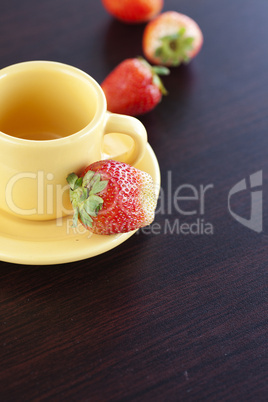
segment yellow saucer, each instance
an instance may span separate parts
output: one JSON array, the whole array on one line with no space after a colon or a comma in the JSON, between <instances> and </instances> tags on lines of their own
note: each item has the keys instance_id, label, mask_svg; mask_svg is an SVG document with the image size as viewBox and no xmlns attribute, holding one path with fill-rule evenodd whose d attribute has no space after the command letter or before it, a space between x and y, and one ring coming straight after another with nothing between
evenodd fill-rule
<instances>
[{"instance_id":1,"label":"yellow saucer","mask_svg":"<svg viewBox=\"0 0 268 402\"><path fill-rule=\"evenodd\" d=\"M107 236L93 235L81 226L75 229L70 228L72 217L67 217L61 220L54 220L42 222L32 221L17 218L0 211L0 260L19 264L42 265L55 264L71 262L88 258L101 254L117 246L126 240L136 232L134 231L127 233ZM160 188L160 172L157 159L150 145L148 144L144 158L136 167L147 172L151 175L157 187Z\"/></svg>"}]
</instances>

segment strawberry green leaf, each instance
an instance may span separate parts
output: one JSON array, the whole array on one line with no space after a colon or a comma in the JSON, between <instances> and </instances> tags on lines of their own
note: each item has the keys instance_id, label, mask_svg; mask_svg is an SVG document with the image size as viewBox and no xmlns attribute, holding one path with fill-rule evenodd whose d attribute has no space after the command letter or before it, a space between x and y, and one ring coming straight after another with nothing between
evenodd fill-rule
<instances>
[{"instance_id":1,"label":"strawberry green leaf","mask_svg":"<svg viewBox=\"0 0 268 402\"><path fill-rule=\"evenodd\" d=\"M155 74L162 75L168 75L170 74L170 70L167 67L163 66L156 66L152 67L152 69Z\"/></svg>"},{"instance_id":2,"label":"strawberry green leaf","mask_svg":"<svg viewBox=\"0 0 268 402\"><path fill-rule=\"evenodd\" d=\"M82 183L83 179L82 178L78 178L74 184L74 186L73 190L74 190L82 186Z\"/></svg>"},{"instance_id":3,"label":"strawberry green leaf","mask_svg":"<svg viewBox=\"0 0 268 402\"><path fill-rule=\"evenodd\" d=\"M75 183L77 181L78 177L75 173L71 173L71 175L70 173L66 179L72 190L74 189Z\"/></svg>"},{"instance_id":4,"label":"strawberry green leaf","mask_svg":"<svg viewBox=\"0 0 268 402\"><path fill-rule=\"evenodd\" d=\"M81 188L78 188L75 190L70 189L70 199L73 207L75 208L79 205L81 197L83 192Z\"/></svg>"},{"instance_id":5,"label":"strawberry green leaf","mask_svg":"<svg viewBox=\"0 0 268 402\"><path fill-rule=\"evenodd\" d=\"M95 173L95 172L89 170L84 176L83 179L82 185L83 187L87 187L89 186L92 179Z\"/></svg>"},{"instance_id":6,"label":"strawberry green leaf","mask_svg":"<svg viewBox=\"0 0 268 402\"><path fill-rule=\"evenodd\" d=\"M81 203L87 199L88 197L88 193L87 188L82 188L80 197L79 202Z\"/></svg>"},{"instance_id":7,"label":"strawberry green leaf","mask_svg":"<svg viewBox=\"0 0 268 402\"><path fill-rule=\"evenodd\" d=\"M78 219L79 211L78 213L78 208L74 208L74 212L72 225L73 227L77 227Z\"/></svg>"},{"instance_id":8,"label":"strawberry green leaf","mask_svg":"<svg viewBox=\"0 0 268 402\"><path fill-rule=\"evenodd\" d=\"M163 95L167 95L168 93L162 82L162 81L158 75L156 74L154 74L153 77L153 81L154 85L156 85L160 90Z\"/></svg>"},{"instance_id":9,"label":"strawberry green leaf","mask_svg":"<svg viewBox=\"0 0 268 402\"><path fill-rule=\"evenodd\" d=\"M95 174L91 181L90 185L91 185L90 193L93 194L94 194L94 187L97 186L101 179L101 175L99 174Z\"/></svg>"},{"instance_id":10,"label":"strawberry green leaf","mask_svg":"<svg viewBox=\"0 0 268 402\"><path fill-rule=\"evenodd\" d=\"M88 227L92 227L92 223L93 221L92 219L88 214L82 206L80 209L79 207L79 216L81 221L84 225Z\"/></svg>"},{"instance_id":11,"label":"strawberry green leaf","mask_svg":"<svg viewBox=\"0 0 268 402\"><path fill-rule=\"evenodd\" d=\"M100 174L99 177L95 182L93 185L91 190L90 191L90 195L98 194L99 193L105 189L108 183L108 181L104 180L100 181Z\"/></svg>"},{"instance_id":12,"label":"strawberry green leaf","mask_svg":"<svg viewBox=\"0 0 268 402\"><path fill-rule=\"evenodd\" d=\"M102 207L103 203L103 199L100 197L93 195L92 195L85 201L84 206L85 209L87 213L91 216L97 216L97 215L99 211Z\"/></svg>"},{"instance_id":13,"label":"strawberry green leaf","mask_svg":"<svg viewBox=\"0 0 268 402\"><path fill-rule=\"evenodd\" d=\"M138 57L138 60L151 71L152 76L152 80L155 86L156 85L158 87L163 95L167 95L168 93L162 81L159 76L160 75L167 75L171 72L170 71L167 67L163 66L151 66L144 58L140 57Z\"/></svg>"}]
</instances>

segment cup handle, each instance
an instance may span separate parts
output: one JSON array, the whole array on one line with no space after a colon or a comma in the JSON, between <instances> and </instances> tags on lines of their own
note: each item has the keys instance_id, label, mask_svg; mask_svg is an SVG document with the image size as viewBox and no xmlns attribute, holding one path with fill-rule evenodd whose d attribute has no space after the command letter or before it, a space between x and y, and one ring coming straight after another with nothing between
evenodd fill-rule
<instances>
[{"instance_id":1,"label":"cup handle","mask_svg":"<svg viewBox=\"0 0 268 402\"><path fill-rule=\"evenodd\" d=\"M102 154L104 159L115 159L135 166L143 157L146 151L147 139L147 133L143 124L137 119L135 117L107 112L106 115L106 120L104 128L104 135L111 134L110 139L107 143L106 149ZM122 139L121 141L122 146L120 151L120 139L127 136L131 137L133 145L126 149L126 145Z\"/></svg>"}]
</instances>

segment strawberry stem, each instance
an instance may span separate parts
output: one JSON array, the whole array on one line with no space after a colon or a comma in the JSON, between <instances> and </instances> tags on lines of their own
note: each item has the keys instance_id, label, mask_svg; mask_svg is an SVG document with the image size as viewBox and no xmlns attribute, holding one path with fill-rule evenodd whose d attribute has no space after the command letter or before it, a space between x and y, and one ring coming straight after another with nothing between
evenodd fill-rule
<instances>
[{"instance_id":1,"label":"strawberry stem","mask_svg":"<svg viewBox=\"0 0 268 402\"><path fill-rule=\"evenodd\" d=\"M155 74L160 75L168 75L170 74L170 70L166 67L164 66L155 66L151 67L151 68Z\"/></svg>"},{"instance_id":2,"label":"strawberry stem","mask_svg":"<svg viewBox=\"0 0 268 402\"><path fill-rule=\"evenodd\" d=\"M173 66L178 66L182 62L188 63L190 60L189 55L189 51L192 50L194 38L192 37L186 36L186 28L182 26L177 33L160 38L161 44L155 51L155 56L159 58L163 64L167 63Z\"/></svg>"}]
</instances>

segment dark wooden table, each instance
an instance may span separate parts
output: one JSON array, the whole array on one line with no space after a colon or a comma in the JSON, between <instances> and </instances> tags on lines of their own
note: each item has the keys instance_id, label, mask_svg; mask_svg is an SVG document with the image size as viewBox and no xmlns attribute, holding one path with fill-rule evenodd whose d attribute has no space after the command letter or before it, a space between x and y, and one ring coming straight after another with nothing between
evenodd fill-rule
<instances>
[{"instance_id":1,"label":"dark wooden table","mask_svg":"<svg viewBox=\"0 0 268 402\"><path fill-rule=\"evenodd\" d=\"M166 0L164 9L180 11L194 18L203 30L205 40L203 50L189 66L174 68L164 81L169 94L155 110L139 118L147 128L149 141L159 161L162 179L162 193L154 225L135 235L119 246L99 256L66 264L43 266L18 265L7 262L0 262L0 401L15 401L267 401L267 327L268 204L267 195L268 171L268 27L268 4L266 0ZM53 60L73 65L87 72L99 82L123 59L142 54L141 41L144 25L128 26L113 20L97 0L49 0L42 2L31 0L2 0L0 7L0 67L28 60ZM248 188L232 195L231 189L244 178ZM258 191L259 201L263 200L263 210L250 191ZM250 175L252 184L259 186L250 190Z\"/></svg>"}]
</instances>

